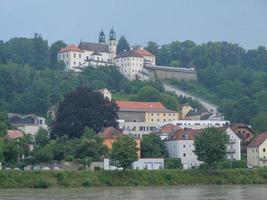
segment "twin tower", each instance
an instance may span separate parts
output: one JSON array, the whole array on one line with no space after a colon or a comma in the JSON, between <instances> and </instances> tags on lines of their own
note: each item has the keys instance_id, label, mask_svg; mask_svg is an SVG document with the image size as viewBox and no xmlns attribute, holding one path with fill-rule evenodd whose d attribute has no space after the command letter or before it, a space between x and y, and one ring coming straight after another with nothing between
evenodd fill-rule
<instances>
[{"instance_id":1,"label":"twin tower","mask_svg":"<svg viewBox=\"0 0 267 200\"><path fill-rule=\"evenodd\" d=\"M116 34L114 30L113 27L112 27L109 33L109 39L108 41L109 51L112 55L112 59L113 58L117 55L116 54L117 47ZM107 44L106 41L105 34L102 28L99 35L99 43L102 44Z\"/></svg>"}]
</instances>

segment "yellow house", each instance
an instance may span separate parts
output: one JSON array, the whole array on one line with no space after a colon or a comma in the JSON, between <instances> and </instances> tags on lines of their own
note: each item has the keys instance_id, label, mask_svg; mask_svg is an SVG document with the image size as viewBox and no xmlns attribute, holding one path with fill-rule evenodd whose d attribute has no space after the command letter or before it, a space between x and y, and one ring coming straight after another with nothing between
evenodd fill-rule
<instances>
[{"instance_id":1,"label":"yellow house","mask_svg":"<svg viewBox=\"0 0 267 200\"><path fill-rule=\"evenodd\" d=\"M266 167L267 165L267 132L265 133L263 133L256 136L248 146L247 149L247 164L248 166L257 167Z\"/></svg>"},{"instance_id":2,"label":"yellow house","mask_svg":"<svg viewBox=\"0 0 267 200\"><path fill-rule=\"evenodd\" d=\"M99 136L103 138L103 144L108 147L109 151L110 149L111 151L113 142L116 142L119 138L124 136L123 132L120 130L113 127L107 127L102 131L98 133L98 137ZM136 146L138 148L138 152L137 153L139 158L140 158L141 146L141 142L140 138L135 138Z\"/></svg>"},{"instance_id":3,"label":"yellow house","mask_svg":"<svg viewBox=\"0 0 267 200\"><path fill-rule=\"evenodd\" d=\"M186 104L182 104L180 107L180 119L185 119L185 116L192 110L194 109L187 103Z\"/></svg>"}]
</instances>

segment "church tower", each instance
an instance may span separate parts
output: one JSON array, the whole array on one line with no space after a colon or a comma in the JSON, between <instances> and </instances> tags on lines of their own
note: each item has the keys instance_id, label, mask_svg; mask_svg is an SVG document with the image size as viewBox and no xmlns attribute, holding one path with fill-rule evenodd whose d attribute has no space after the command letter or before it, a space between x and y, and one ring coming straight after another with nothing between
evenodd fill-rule
<instances>
[{"instance_id":1,"label":"church tower","mask_svg":"<svg viewBox=\"0 0 267 200\"><path fill-rule=\"evenodd\" d=\"M101 29L101 31L99 35L99 43L106 43L105 36L103 29Z\"/></svg>"},{"instance_id":2,"label":"church tower","mask_svg":"<svg viewBox=\"0 0 267 200\"><path fill-rule=\"evenodd\" d=\"M117 47L116 34L113 28L113 26L109 33L109 51L111 55L111 59L113 60L116 56Z\"/></svg>"}]
</instances>

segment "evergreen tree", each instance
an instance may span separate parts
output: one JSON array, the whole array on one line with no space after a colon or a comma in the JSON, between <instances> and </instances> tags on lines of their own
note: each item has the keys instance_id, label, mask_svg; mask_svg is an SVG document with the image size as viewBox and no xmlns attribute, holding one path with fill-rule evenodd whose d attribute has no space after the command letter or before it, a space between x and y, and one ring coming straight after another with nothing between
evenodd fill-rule
<instances>
[{"instance_id":1,"label":"evergreen tree","mask_svg":"<svg viewBox=\"0 0 267 200\"><path fill-rule=\"evenodd\" d=\"M130 50L130 46L128 42L127 41L126 37L125 36L121 36L118 42L117 49L117 54L121 52Z\"/></svg>"}]
</instances>

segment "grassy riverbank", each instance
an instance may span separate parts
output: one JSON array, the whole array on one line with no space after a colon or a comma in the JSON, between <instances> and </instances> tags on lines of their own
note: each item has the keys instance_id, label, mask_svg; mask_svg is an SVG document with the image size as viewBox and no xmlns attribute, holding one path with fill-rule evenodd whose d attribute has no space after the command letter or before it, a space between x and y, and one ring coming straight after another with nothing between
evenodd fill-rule
<instances>
[{"instance_id":1,"label":"grassy riverbank","mask_svg":"<svg viewBox=\"0 0 267 200\"><path fill-rule=\"evenodd\" d=\"M231 170L222 170L210 177L206 171L196 170L187 171L179 170L165 170L149 171L145 170L141 171L131 170L123 172L121 171L99 171L95 172L81 171L0 171L0 188L36 188L59 187L79 187L102 186L151 186L172 185L185 184L189 185L196 184L267 184L267 169L235 169Z\"/></svg>"}]
</instances>

